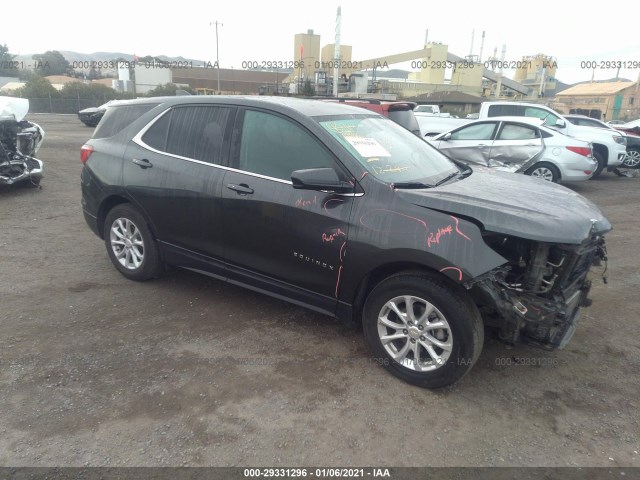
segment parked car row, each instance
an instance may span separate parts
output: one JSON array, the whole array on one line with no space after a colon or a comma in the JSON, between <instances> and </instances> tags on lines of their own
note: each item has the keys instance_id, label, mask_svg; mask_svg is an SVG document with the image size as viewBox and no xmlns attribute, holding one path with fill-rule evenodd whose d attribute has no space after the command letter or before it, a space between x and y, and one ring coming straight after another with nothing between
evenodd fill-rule
<instances>
[{"instance_id":1,"label":"parked car row","mask_svg":"<svg viewBox=\"0 0 640 480\"><path fill-rule=\"evenodd\" d=\"M640 142L631 135L624 134L625 128L628 133L640 130L640 125L633 124L613 127L593 119L577 115L563 116L543 105L514 102L483 102L477 116L479 120L469 124L470 120L444 119L430 115L415 114L424 137L449 154L457 153L457 159L468 162L478 162L498 168L533 175L554 182L582 181L600 175L605 169L630 176L622 170L637 169L640 162ZM502 143L506 148L507 142L500 137L514 135L519 128L521 138L513 138L509 145L520 150L505 162L491 156L491 147ZM491 125L481 121L493 118L505 120L508 116L519 117L524 123L529 119L538 119L539 124L522 125L517 128L511 124L504 130L492 129ZM505 148L494 147L494 155L503 155ZM450 125L449 129L445 122L460 122L463 126ZM539 156L526 157L526 152L537 152ZM533 168L536 162L540 168ZM522 159L527 159L526 166ZM553 148L559 145L564 148ZM597 163L594 169L593 160Z\"/></svg>"},{"instance_id":2,"label":"parked car row","mask_svg":"<svg viewBox=\"0 0 640 480\"><path fill-rule=\"evenodd\" d=\"M640 119L632 121L622 124L614 125L614 128L618 130L627 134L627 135L640 136Z\"/></svg>"},{"instance_id":3,"label":"parked car row","mask_svg":"<svg viewBox=\"0 0 640 480\"><path fill-rule=\"evenodd\" d=\"M631 169L637 169L640 164L640 137L633 133L638 122L629 122L628 128L624 128L625 123L621 128L612 126L610 123L605 123L596 119L582 115L571 114L564 117L573 124L612 130L619 130L626 134L626 156L620 167Z\"/></svg>"},{"instance_id":4,"label":"parked car row","mask_svg":"<svg viewBox=\"0 0 640 480\"><path fill-rule=\"evenodd\" d=\"M517 102L509 102L498 101L494 102L485 102L480 106L479 119L508 115L539 118L544 121L544 125L568 136L587 141L592 144L594 158L598 164L593 176L597 176L606 169L612 169L620 165L626 157L626 136L614 131L589 126L575 125L553 110L543 105L532 104Z\"/></svg>"},{"instance_id":5,"label":"parked car row","mask_svg":"<svg viewBox=\"0 0 640 480\"><path fill-rule=\"evenodd\" d=\"M102 241L115 268L127 279L142 281L158 276L166 263L218 278L363 326L365 338L377 362L398 378L429 389L455 383L472 368L482 350L485 325L494 328L506 343L522 341L547 349L563 348L571 339L583 307L588 306L591 282L587 277L593 263L606 259L604 236L612 227L599 208L577 193L553 183L454 160L402 126L369 111L344 103L273 97L212 96L208 97L168 97L125 101L109 107L89 141L81 148L82 207L87 224ZM507 144L529 134L533 147L523 155L523 166L538 156L553 160L553 148L569 150L566 145L550 146L556 135L541 124L519 119L489 119L479 123L490 130L495 161L508 166Z\"/></svg>"},{"instance_id":6,"label":"parked car row","mask_svg":"<svg viewBox=\"0 0 640 480\"><path fill-rule=\"evenodd\" d=\"M553 182L564 181L581 181L590 179L597 168L597 163L593 157L591 144L562 134L550 128L544 127L542 119L522 117L493 117L490 119L473 121L466 125L435 137L430 142L449 157L469 164L486 166L515 173L522 173Z\"/></svg>"}]
</instances>

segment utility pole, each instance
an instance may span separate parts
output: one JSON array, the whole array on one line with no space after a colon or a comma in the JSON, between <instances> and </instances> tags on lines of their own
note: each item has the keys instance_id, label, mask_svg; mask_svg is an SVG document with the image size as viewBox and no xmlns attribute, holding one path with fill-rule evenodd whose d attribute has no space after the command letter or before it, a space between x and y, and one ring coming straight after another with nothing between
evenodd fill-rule
<instances>
[{"instance_id":1,"label":"utility pole","mask_svg":"<svg viewBox=\"0 0 640 480\"><path fill-rule=\"evenodd\" d=\"M337 6L337 10L335 32L334 57L333 85L333 97L338 97L338 88L340 63L341 59L340 50L341 19L341 6Z\"/></svg>"},{"instance_id":2,"label":"utility pole","mask_svg":"<svg viewBox=\"0 0 640 480\"><path fill-rule=\"evenodd\" d=\"M496 85L495 97L497 98L500 96L502 83L503 66L506 52L506 44L503 44L499 70L498 77Z\"/></svg>"},{"instance_id":3,"label":"utility pole","mask_svg":"<svg viewBox=\"0 0 640 480\"><path fill-rule=\"evenodd\" d=\"M219 95L220 93L220 74L219 53L218 31L218 25L222 26L224 25L216 20L215 22L210 22L210 25L215 25L216 31L216 55L217 77L217 89Z\"/></svg>"}]
</instances>

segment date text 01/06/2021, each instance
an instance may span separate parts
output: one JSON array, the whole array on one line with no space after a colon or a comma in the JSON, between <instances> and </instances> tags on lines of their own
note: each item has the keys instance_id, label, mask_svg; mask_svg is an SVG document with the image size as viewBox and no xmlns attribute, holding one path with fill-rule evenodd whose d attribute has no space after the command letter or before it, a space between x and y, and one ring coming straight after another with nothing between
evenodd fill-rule
<instances>
[{"instance_id":1,"label":"date text 01/06/2021","mask_svg":"<svg viewBox=\"0 0 640 480\"><path fill-rule=\"evenodd\" d=\"M269 478L274 477L283 478L305 478L309 477L326 478L363 478L367 477L382 478L391 478L390 470L386 468L368 467L370 468L245 468L242 475L247 478Z\"/></svg>"}]
</instances>

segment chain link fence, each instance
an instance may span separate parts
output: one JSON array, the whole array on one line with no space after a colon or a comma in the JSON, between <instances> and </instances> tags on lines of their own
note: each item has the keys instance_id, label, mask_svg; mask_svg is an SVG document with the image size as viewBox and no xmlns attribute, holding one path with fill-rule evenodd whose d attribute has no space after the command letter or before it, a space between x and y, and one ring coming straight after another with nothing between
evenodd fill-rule
<instances>
[{"instance_id":1,"label":"chain link fence","mask_svg":"<svg viewBox=\"0 0 640 480\"><path fill-rule=\"evenodd\" d=\"M29 102L29 113L45 113L68 114L77 114L78 111L86 108L97 107L113 99L108 97L98 98L82 98L79 96L75 98L64 98L54 97L50 96L43 98L28 98ZM125 94L121 94L118 99L136 98L132 93L129 97Z\"/></svg>"}]
</instances>

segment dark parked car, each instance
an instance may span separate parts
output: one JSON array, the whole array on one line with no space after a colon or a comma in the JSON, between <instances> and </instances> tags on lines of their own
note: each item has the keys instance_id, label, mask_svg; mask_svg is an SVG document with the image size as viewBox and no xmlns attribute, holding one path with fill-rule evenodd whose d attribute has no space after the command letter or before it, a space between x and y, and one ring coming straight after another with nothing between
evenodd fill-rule
<instances>
[{"instance_id":1,"label":"dark parked car","mask_svg":"<svg viewBox=\"0 0 640 480\"><path fill-rule=\"evenodd\" d=\"M640 136L640 119L636 119L636 120L625 123L621 125L614 125L614 128L628 135Z\"/></svg>"},{"instance_id":2,"label":"dark parked car","mask_svg":"<svg viewBox=\"0 0 640 480\"><path fill-rule=\"evenodd\" d=\"M79 118L86 126L93 127L97 126L99 122L103 116L109 106L115 104L116 101L113 100L97 107L92 107L81 110L77 113Z\"/></svg>"},{"instance_id":3,"label":"dark parked car","mask_svg":"<svg viewBox=\"0 0 640 480\"><path fill-rule=\"evenodd\" d=\"M585 198L561 186L528 177L454 163L430 145L387 118L352 106L322 101L272 97L167 97L128 101L110 108L82 151L82 204L87 225L103 240L112 263L127 279L147 280L160 274L165 263L220 278L353 323L361 321L367 341L378 362L405 381L428 388L449 385L463 376L477 360L483 344L484 325L495 327L506 342L524 341L550 349L564 346L570 338L591 286L587 276L593 262L605 256L603 234L612 227L599 209Z\"/></svg>"}]
</instances>

